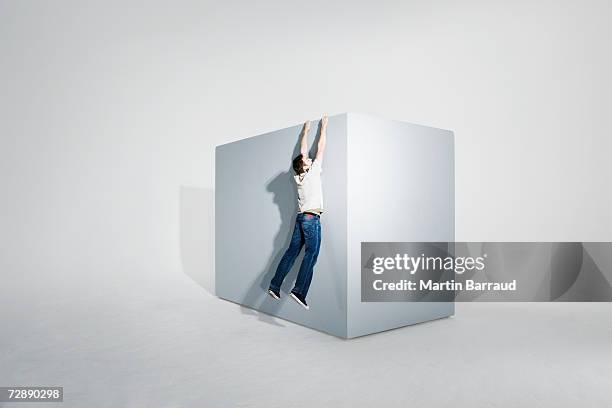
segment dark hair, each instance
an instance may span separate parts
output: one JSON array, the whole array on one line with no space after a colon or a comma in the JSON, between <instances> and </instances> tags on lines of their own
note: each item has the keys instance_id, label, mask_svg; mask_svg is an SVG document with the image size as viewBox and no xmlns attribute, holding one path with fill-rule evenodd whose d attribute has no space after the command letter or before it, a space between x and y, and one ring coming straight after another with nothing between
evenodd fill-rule
<instances>
[{"instance_id":1,"label":"dark hair","mask_svg":"<svg viewBox=\"0 0 612 408\"><path fill-rule=\"evenodd\" d=\"M299 175L305 172L304 169L303 155L300 154L293 159L293 161L292 165L295 172Z\"/></svg>"}]
</instances>

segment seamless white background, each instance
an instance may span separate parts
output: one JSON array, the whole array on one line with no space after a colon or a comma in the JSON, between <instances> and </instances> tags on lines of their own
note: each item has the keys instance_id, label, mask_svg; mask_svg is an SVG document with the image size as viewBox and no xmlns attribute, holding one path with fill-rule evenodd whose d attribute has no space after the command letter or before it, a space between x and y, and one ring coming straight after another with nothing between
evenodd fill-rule
<instances>
[{"instance_id":1,"label":"seamless white background","mask_svg":"<svg viewBox=\"0 0 612 408\"><path fill-rule=\"evenodd\" d=\"M257 386L259 368L275 356L269 327L233 305L221 303L211 295L213 146L329 114L353 110L456 131L456 239L462 241L611 241L610 180L612 65L612 4L608 1L284 1L50 2L1 0L0 7L0 324L0 385L53 383L66 386L67 406L78 405L114 384L113 406L177 406L224 400L226 383L242 387L234 403L282 405L283 400L265 401L266 385ZM538 370L521 369L523 377L552 375L562 368L545 347L573 329L573 337L561 348L571 377L555 377L557 398L578 401L589 395L604 404L603 381L611 374L594 360L611 351L601 346L591 357L579 345L610 341L608 304L602 304L574 321L587 326L579 328L554 315L559 328L539 335L541 347L505 357L538 360ZM325 355L332 366L343 367L335 358L357 358L352 352L328 354L327 338L284 323L286 329L274 332L273 342L287 341L287 331L298 350L297 363L313 367L313 355ZM549 401L550 394L525 377L514 380L530 392L518 396L512 387L489 385L505 398L495 404ZM427 364L432 349L425 342L411 345L424 358L419 365L423 378L443 378L441 366ZM307 382L308 392L298 402L344 401L334 387L321 394L315 383ZM426 382L399 401L436 399ZM405 366L368 360L379 378ZM496 362L466 359L450 367L492 369ZM235 360L223 362L212 351L220 341ZM327 370L313 373L313 378L352 376L357 375ZM483 343L513 351L507 336ZM465 387L456 387L453 401L468 401ZM371 346L353 345L351 350L368 355ZM249 335L253 346L247 356L240 353ZM411 344L410 328L396 350ZM526 313L546 325L546 313ZM571 384L587 387L589 393L578 392ZM291 397L290 386L276 395ZM503 318L503 311L482 320ZM243 377L241 361L250 361ZM511 319L519 331L522 319ZM177 385L193 385L191 392Z\"/></svg>"}]
</instances>

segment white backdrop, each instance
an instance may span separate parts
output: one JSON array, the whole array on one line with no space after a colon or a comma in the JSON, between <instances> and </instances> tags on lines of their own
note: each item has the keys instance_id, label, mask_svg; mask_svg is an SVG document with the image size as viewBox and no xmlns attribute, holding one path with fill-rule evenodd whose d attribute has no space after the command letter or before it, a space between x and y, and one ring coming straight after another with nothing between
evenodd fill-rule
<instances>
[{"instance_id":1,"label":"white backdrop","mask_svg":"<svg viewBox=\"0 0 612 408\"><path fill-rule=\"evenodd\" d=\"M609 122L612 62L609 44L611 4L605 0L580 3L566 1L514 2L490 1L454 2L298 2L180 2L133 5L84 5L79 2L42 3L9 1L1 3L1 99L2 261L9 271L48 268L69 269L94 263L99 268L130 265L130 269L175 269L180 267L179 223L180 187L213 189L213 145L292 125L326 112L358 111L455 130L457 140L457 240L605 240L611 238L609 153L612 149Z\"/></svg>"}]
</instances>

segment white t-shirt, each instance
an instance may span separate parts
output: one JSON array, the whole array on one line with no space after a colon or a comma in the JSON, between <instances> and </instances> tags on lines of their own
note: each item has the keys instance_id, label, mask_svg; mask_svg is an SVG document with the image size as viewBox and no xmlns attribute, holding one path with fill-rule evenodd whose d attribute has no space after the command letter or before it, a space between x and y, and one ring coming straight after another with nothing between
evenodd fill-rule
<instances>
[{"instance_id":1,"label":"white t-shirt","mask_svg":"<svg viewBox=\"0 0 612 408\"><path fill-rule=\"evenodd\" d=\"M314 160L307 172L300 175L294 175L294 179L297 185L298 197L298 212L302 213L306 211L321 213L323 212L323 199L321 177L322 168L319 160Z\"/></svg>"}]
</instances>

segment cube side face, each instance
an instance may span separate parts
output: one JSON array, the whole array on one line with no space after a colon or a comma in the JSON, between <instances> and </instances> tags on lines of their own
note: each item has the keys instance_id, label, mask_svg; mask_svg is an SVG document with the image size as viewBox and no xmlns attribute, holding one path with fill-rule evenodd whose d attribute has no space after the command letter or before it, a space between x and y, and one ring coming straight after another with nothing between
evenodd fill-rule
<instances>
[{"instance_id":1,"label":"cube side face","mask_svg":"<svg viewBox=\"0 0 612 408\"><path fill-rule=\"evenodd\" d=\"M346 186L346 114L329 117L327 146L322 166L322 180L324 212L321 217L321 246L307 298L311 310L305 310L287 295L292 288L302 261L304 248L281 286L281 300L274 300L266 293L281 258L288 246L293 232L297 213L297 189L293 178L292 159L299 154L299 138L301 125L268 133L217 147L215 169L215 287L217 296L280 318L341 337L346 337L346 220L347 191ZM309 136L309 144L316 150L317 125L313 123Z\"/></svg>"},{"instance_id":2,"label":"cube side face","mask_svg":"<svg viewBox=\"0 0 612 408\"><path fill-rule=\"evenodd\" d=\"M454 315L454 302L361 302L361 242L417 242L424 241L443 242L454 241L455 230L454 185L454 136L450 131L351 113L348 118L348 220L347 337L351 338L422 322Z\"/></svg>"}]
</instances>

